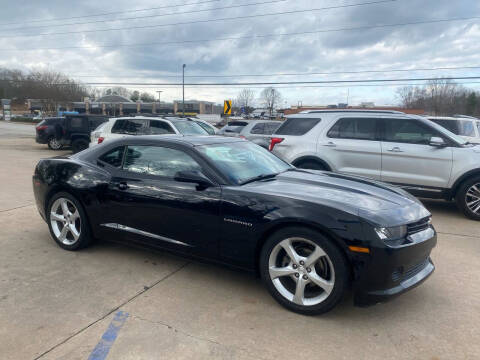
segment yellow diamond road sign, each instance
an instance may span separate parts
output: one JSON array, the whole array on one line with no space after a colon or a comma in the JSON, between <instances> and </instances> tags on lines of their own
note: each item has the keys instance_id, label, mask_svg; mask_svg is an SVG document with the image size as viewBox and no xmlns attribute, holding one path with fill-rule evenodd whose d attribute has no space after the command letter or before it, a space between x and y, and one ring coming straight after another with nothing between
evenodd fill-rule
<instances>
[{"instance_id":1,"label":"yellow diamond road sign","mask_svg":"<svg viewBox=\"0 0 480 360\"><path fill-rule=\"evenodd\" d=\"M232 107L232 100L225 100L224 103L224 114L227 115L231 115Z\"/></svg>"}]
</instances>

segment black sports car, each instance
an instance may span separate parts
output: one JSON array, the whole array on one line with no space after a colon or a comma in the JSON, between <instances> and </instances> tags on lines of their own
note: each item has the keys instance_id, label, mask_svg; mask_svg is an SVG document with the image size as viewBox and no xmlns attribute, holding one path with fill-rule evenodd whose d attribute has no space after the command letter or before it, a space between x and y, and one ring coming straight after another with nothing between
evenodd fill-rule
<instances>
[{"instance_id":1,"label":"black sports car","mask_svg":"<svg viewBox=\"0 0 480 360\"><path fill-rule=\"evenodd\" d=\"M218 137L167 137L143 136L114 140L71 156L41 160L36 167L32 181L38 210L49 226L52 237L63 249L76 250L88 245L96 238L148 245L178 252L257 272L274 298L288 309L305 314L317 314L330 310L340 301L348 287L353 286L355 304L366 305L386 300L418 285L435 270L429 254L436 243L436 233L430 222L430 214L419 201L401 189L378 182L326 172L296 169L259 146L241 139Z\"/></svg>"}]
</instances>

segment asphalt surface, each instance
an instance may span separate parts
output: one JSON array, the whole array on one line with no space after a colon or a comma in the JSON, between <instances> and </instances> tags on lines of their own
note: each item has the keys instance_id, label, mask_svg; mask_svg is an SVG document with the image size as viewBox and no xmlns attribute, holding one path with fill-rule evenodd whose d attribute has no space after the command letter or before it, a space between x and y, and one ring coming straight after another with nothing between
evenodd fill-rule
<instances>
[{"instance_id":1,"label":"asphalt surface","mask_svg":"<svg viewBox=\"0 0 480 360\"><path fill-rule=\"evenodd\" d=\"M33 202L31 179L33 168L38 159L66 153L51 151L26 134L34 128L0 123L0 359L103 359L108 351L107 359L326 359L480 359L480 237L480 224L463 217L452 204L439 201L427 201L426 205L434 215L433 222L439 233L438 244L431 255L438 269L425 283L391 302L366 308L352 307L350 295L332 312L318 317L304 317L284 310L272 299L258 280L247 274L162 253L101 242L77 253L61 250L50 237L47 226L39 216Z\"/></svg>"}]
</instances>

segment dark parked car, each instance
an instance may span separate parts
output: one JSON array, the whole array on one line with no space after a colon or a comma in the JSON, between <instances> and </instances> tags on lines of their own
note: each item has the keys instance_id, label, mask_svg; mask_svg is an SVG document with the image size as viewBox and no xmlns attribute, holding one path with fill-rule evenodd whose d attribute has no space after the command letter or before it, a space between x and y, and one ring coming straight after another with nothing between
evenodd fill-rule
<instances>
[{"instance_id":1,"label":"dark parked car","mask_svg":"<svg viewBox=\"0 0 480 360\"><path fill-rule=\"evenodd\" d=\"M65 118L61 117L56 118L46 118L36 125L36 142L42 144L48 144L48 147L53 150L57 150L61 149L63 145L59 142L63 132L65 122Z\"/></svg>"},{"instance_id":2,"label":"dark parked car","mask_svg":"<svg viewBox=\"0 0 480 360\"><path fill-rule=\"evenodd\" d=\"M52 118L46 119L39 123L36 128L36 141L39 143L47 143L50 148L54 150L58 150L65 146L71 146L74 154L87 148L88 148L90 140L90 133L98 127L101 123L108 121L108 117L95 115L67 115L63 118Z\"/></svg>"},{"instance_id":3,"label":"dark parked car","mask_svg":"<svg viewBox=\"0 0 480 360\"><path fill-rule=\"evenodd\" d=\"M400 189L378 182L328 172L296 169L259 146L241 139L213 136L172 137L143 136L118 139L68 157L41 160L36 167L33 179L34 194L39 212L48 225L53 239L65 250L77 250L88 245L95 239L109 239L161 248L257 272L274 298L288 309L305 314L318 314L330 310L341 300L349 285L353 285L355 304L364 305L386 300L417 286L435 270L429 254L436 243L436 233L430 222L430 214L417 199Z\"/></svg>"}]
</instances>

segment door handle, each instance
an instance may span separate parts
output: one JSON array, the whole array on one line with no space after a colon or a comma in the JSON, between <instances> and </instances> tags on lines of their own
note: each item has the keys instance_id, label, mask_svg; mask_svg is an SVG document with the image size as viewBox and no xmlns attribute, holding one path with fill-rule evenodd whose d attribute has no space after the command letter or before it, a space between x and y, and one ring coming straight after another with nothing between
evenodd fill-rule
<instances>
[{"instance_id":1,"label":"door handle","mask_svg":"<svg viewBox=\"0 0 480 360\"><path fill-rule=\"evenodd\" d=\"M335 147L336 147L336 144L334 142L330 141L328 142L322 146Z\"/></svg>"},{"instance_id":2,"label":"door handle","mask_svg":"<svg viewBox=\"0 0 480 360\"><path fill-rule=\"evenodd\" d=\"M117 188L121 190L127 190L129 187L127 183L125 182L121 182L117 183Z\"/></svg>"},{"instance_id":3,"label":"door handle","mask_svg":"<svg viewBox=\"0 0 480 360\"><path fill-rule=\"evenodd\" d=\"M392 148L387 150L387 151L401 153L399 152L403 152L403 150L402 150L398 147L394 147Z\"/></svg>"}]
</instances>

